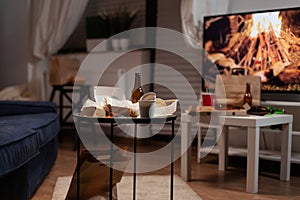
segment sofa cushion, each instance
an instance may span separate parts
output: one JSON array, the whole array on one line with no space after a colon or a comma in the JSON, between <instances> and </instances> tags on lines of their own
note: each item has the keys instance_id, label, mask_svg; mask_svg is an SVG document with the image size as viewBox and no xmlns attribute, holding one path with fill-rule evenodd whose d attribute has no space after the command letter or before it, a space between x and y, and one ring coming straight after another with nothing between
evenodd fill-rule
<instances>
[{"instance_id":1,"label":"sofa cushion","mask_svg":"<svg viewBox=\"0 0 300 200\"><path fill-rule=\"evenodd\" d=\"M52 113L56 113L57 107L57 105L56 104L52 102L42 101L0 101L0 116L16 115L29 114L43 113L47 113L51 112Z\"/></svg>"},{"instance_id":2,"label":"sofa cushion","mask_svg":"<svg viewBox=\"0 0 300 200\"><path fill-rule=\"evenodd\" d=\"M37 144L36 131L32 129L19 126L15 125L0 125L0 149L1 147L0 156L0 176L16 169L20 167L26 163L34 157L39 154L39 146L35 144Z\"/></svg>"},{"instance_id":3,"label":"sofa cushion","mask_svg":"<svg viewBox=\"0 0 300 200\"><path fill-rule=\"evenodd\" d=\"M48 142L55 137L58 133L60 128L59 123L59 121L58 117L56 113L40 113L38 114L17 115L13 115L4 117L0 117L0 126L5 125L9 125L21 127L25 129L30 129L34 130L37 134L37 145L42 146Z\"/></svg>"}]
</instances>

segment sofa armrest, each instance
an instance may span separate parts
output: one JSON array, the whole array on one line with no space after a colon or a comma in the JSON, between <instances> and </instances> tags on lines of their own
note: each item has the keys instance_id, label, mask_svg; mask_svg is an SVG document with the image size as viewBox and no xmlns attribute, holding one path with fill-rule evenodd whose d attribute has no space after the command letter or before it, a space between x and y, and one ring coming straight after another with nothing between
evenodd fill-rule
<instances>
[{"instance_id":1,"label":"sofa armrest","mask_svg":"<svg viewBox=\"0 0 300 200\"><path fill-rule=\"evenodd\" d=\"M51 112L56 113L57 111L57 106L55 103L46 101L0 101L0 116L16 115L23 114L29 114L44 113Z\"/></svg>"}]
</instances>

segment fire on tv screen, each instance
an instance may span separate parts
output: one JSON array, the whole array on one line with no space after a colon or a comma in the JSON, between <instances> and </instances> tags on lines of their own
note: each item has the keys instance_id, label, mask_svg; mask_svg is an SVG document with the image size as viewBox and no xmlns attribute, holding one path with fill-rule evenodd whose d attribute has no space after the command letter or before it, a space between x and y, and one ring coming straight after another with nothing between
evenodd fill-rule
<instances>
[{"instance_id":1,"label":"fire on tv screen","mask_svg":"<svg viewBox=\"0 0 300 200\"><path fill-rule=\"evenodd\" d=\"M217 74L247 74L261 77L262 85L262 93L277 93L300 94L300 7L294 8L275 10L261 11L213 16L204 16L204 28L203 43L206 54L204 64L204 77L206 86L210 89L214 89L214 82Z\"/></svg>"}]
</instances>

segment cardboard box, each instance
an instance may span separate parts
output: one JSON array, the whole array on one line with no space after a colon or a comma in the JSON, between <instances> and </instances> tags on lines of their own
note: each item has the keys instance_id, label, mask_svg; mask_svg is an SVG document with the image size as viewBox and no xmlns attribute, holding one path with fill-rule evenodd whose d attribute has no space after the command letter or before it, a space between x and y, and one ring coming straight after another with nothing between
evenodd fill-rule
<instances>
[{"instance_id":1,"label":"cardboard box","mask_svg":"<svg viewBox=\"0 0 300 200\"><path fill-rule=\"evenodd\" d=\"M80 169L80 200L87 200L93 197L98 196L105 198L109 197L110 186L109 182L110 176L110 169L108 166L110 156L109 151L105 153L99 151L99 155L102 157L101 161L104 158L103 162L107 162L105 165L93 156L98 152L91 154L89 151L85 150L81 152ZM77 200L77 169L73 176L69 190L67 195L66 200ZM125 170L129 161L129 158L125 156L119 151L115 151L113 154L113 163L119 162L117 164L123 166ZM113 181L112 179L113 188L120 181L124 173L125 172L113 169Z\"/></svg>"},{"instance_id":2,"label":"cardboard box","mask_svg":"<svg viewBox=\"0 0 300 200\"><path fill-rule=\"evenodd\" d=\"M80 66L80 62L78 59L65 57L66 56L52 56L49 65L49 80L51 85L60 85L73 84L78 70Z\"/></svg>"}]
</instances>

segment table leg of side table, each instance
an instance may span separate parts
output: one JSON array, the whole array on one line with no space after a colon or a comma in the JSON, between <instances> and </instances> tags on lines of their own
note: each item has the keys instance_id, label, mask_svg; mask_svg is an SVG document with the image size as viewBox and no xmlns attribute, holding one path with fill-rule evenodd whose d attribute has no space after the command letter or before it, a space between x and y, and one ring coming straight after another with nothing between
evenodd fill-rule
<instances>
[{"instance_id":1,"label":"table leg of side table","mask_svg":"<svg viewBox=\"0 0 300 200\"><path fill-rule=\"evenodd\" d=\"M258 173L259 153L259 144L260 128L258 127L248 127L247 138L248 153L247 158L247 165L246 188L246 192L253 193L257 193L258 191Z\"/></svg>"},{"instance_id":2,"label":"table leg of side table","mask_svg":"<svg viewBox=\"0 0 300 200\"><path fill-rule=\"evenodd\" d=\"M228 130L228 126L221 127L221 125L218 129L219 141L218 139L219 157L219 170L221 171L225 171L228 165L228 142L229 140L228 135L229 137Z\"/></svg>"},{"instance_id":3,"label":"table leg of side table","mask_svg":"<svg viewBox=\"0 0 300 200\"><path fill-rule=\"evenodd\" d=\"M288 123L283 125L282 135L281 152L281 165L280 176L280 180L289 181L290 179L290 174L291 156L291 152L292 134L292 123Z\"/></svg>"},{"instance_id":4,"label":"table leg of side table","mask_svg":"<svg viewBox=\"0 0 300 200\"><path fill-rule=\"evenodd\" d=\"M201 144L202 140L201 142L202 136L201 129L201 125L198 126L197 135L197 163L200 163L201 153Z\"/></svg>"}]
</instances>

